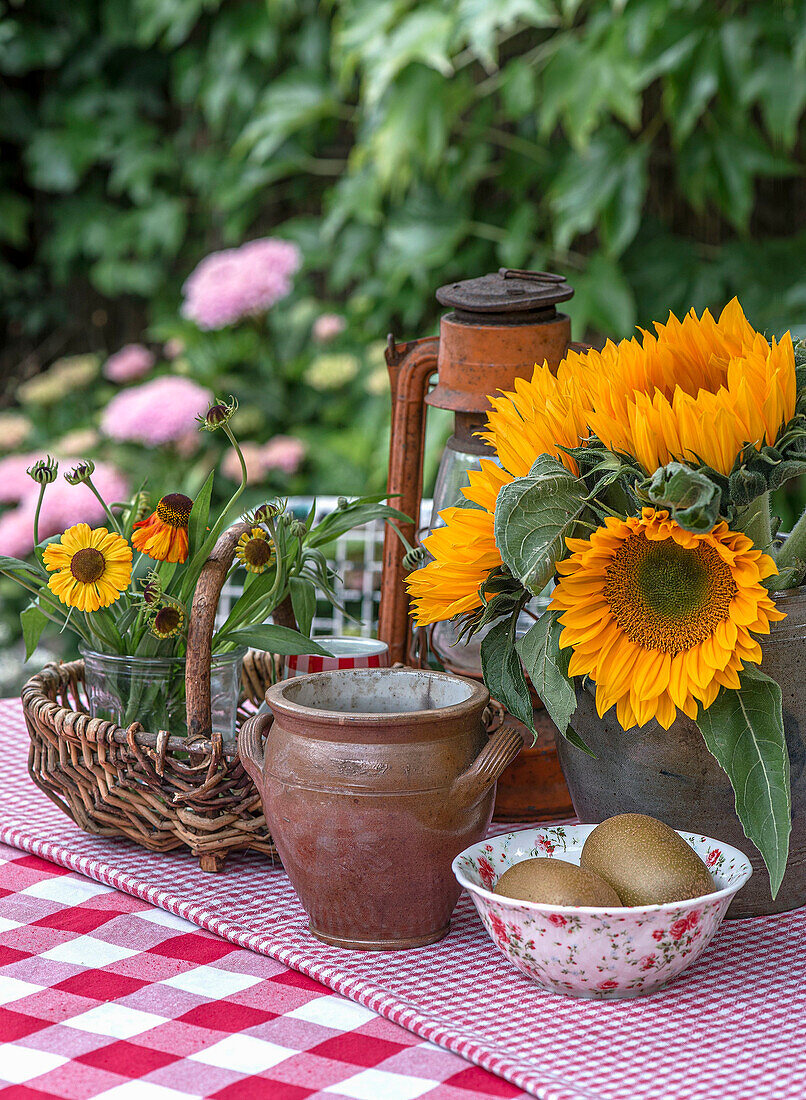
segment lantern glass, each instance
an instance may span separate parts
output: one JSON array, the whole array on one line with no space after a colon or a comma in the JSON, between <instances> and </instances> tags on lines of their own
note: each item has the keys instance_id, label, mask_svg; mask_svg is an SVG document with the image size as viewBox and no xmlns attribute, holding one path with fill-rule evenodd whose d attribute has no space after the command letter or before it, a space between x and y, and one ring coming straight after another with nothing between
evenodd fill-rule
<instances>
[{"instance_id":1,"label":"lantern glass","mask_svg":"<svg viewBox=\"0 0 806 1100\"><path fill-rule=\"evenodd\" d=\"M500 465L495 455L478 441L469 438L465 432L457 432L448 440L441 459L435 485L430 525L431 531L445 524L438 514L445 509L456 506L477 507L466 500L460 490L469 484L469 471L480 469L481 458L487 458ZM480 644L489 628L484 628L469 639L458 642L461 624L448 621L436 623L431 632L431 647L441 663L452 672L477 678L481 676ZM518 637L522 636L535 622L534 616L539 615L547 606L552 585L528 604L528 611L520 616L517 629Z\"/></svg>"}]
</instances>

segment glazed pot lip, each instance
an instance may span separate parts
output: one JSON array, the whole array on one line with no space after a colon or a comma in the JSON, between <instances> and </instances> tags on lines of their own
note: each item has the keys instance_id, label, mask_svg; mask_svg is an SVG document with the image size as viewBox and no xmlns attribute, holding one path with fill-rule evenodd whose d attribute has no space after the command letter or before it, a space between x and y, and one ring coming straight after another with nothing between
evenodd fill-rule
<instances>
[{"instance_id":1,"label":"glazed pot lip","mask_svg":"<svg viewBox=\"0 0 806 1100\"><path fill-rule=\"evenodd\" d=\"M268 688L266 692L266 701L276 718L280 715L314 724L337 725L360 725L366 727L397 725L413 725L427 720L429 724L436 723L455 722L483 709L489 700L488 689L475 681L443 672L405 668L353 668L313 673L284 680ZM445 681L460 683L469 690L467 699L446 706L427 709L381 712L333 710L299 704L287 698L286 693L290 688L299 693L307 682L320 682L340 677L371 683L375 680L403 676L426 676Z\"/></svg>"},{"instance_id":2,"label":"glazed pot lip","mask_svg":"<svg viewBox=\"0 0 806 1100\"><path fill-rule=\"evenodd\" d=\"M746 854L733 846L700 833L675 830L685 840L695 837L719 848L723 854L736 858L742 867L742 878L738 883L693 898L664 903L636 906L589 906L555 905L510 898L479 886L467 878L459 862L465 857L472 858L477 855L490 855L483 851L483 846L503 837L524 836L535 836L548 832L553 826L501 834L497 837L488 837L470 846L456 856L452 862L453 873L460 885L470 893L514 910L550 915L556 913L564 916L583 915L595 917L632 915L638 917L659 913L668 913L684 907L694 907L701 904L710 904L733 896L746 885L752 874L752 865ZM579 830L587 830L586 836L597 826L584 824L565 826L566 830L574 829L577 837L584 835ZM554 858L547 856L538 858Z\"/></svg>"},{"instance_id":3,"label":"glazed pot lip","mask_svg":"<svg viewBox=\"0 0 806 1100\"><path fill-rule=\"evenodd\" d=\"M806 602L806 585L801 585L796 587L776 591L772 590L769 594L775 603L787 602L791 601Z\"/></svg>"}]
</instances>

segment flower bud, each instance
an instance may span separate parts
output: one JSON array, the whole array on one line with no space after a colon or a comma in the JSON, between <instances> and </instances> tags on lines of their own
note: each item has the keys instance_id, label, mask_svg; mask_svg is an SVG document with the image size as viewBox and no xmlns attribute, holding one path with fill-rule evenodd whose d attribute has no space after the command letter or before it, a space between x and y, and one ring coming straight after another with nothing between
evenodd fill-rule
<instances>
[{"instance_id":1,"label":"flower bud","mask_svg":"<svg viewBox=\"0 0 806 1100\"><path fill-rule=\"evenodd\" d=\"M48 485L55 481L58 474L58 462L49 455L44 459L40 459L31 467L27 469L28 475L36 482L41 485Z\"/></svg>"},{"instance_id":2,"label":"flower bud","mask_svg":"<svg viewBox=\"0 0 806 1100\"><path fill-rule=\"evenodd\" d=\"M150 607L154 606L159 602L162 595L162 584L158 575L155 571L151 571L141 582L143 590L142 597L145 604Z\"/></svg>"},{"instance_id":3,"label":"flower bud","mask_svg":"<svg viewBox=\"0 0 806 1100\"><path fill-rule=\"evenodd\" d=\"M248 518L254 523L259 525L279 516L285 510L285 502L278 502L274 501L264 503L255 509Z\"/></svg>"},{"instance_id":4,"label":"flower bud","mask_svg":"<svg viewBox=\"0 0 806 1100\"><path fill-rule=\"evenodd\" d=\"M418 546L408 551L403 558L403 563L406 569L412 571L418 568L425 561L426 553L422 547Z\"/></svg>"},{"instance_id":5,"label":"flower bud","mask_svg":"<svg viewBox=\"0 0 806 1100\"><path fill-rule=\"evenodd\" d=\"M74 485L85 483L90 479L95 469L94 461L86 459L75 466L70 472L65 474L64 477L69 484Z\"/></svg>"},{"instance_id":6,"label":"flower bud","mask_svg":"<svg viewBox=\"0 0 806 1100\"><path fill-rule=\"evenodd\" d=\"M228 404L223 401L215 403L209 407L206 414L197 418L201 430L214 431L228 423L238 407L238 400L232 395Z\"/></svg>"}]
</instances>

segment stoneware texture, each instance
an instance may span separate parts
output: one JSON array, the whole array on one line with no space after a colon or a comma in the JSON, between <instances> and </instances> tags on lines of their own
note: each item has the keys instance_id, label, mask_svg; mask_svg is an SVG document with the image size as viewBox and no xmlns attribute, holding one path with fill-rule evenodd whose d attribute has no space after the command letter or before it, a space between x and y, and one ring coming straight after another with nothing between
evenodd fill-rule
<instances>
[{"instance_id":1,"label":"stoneware texture","mask_svg":"<svg viewBox=\"0 0 806 1100\"><path fill-rule=\"evenodd\" d=\"M637 811L657 818L677 829L697 830L721 838L748 851L755 875L731 906L729 917L748 917L786 911L806 904L806 661L806 587L774 596L778 606L788 617L772 625L770 636L762 641L762 671L774 678L782 688L784 725L790 764L792 803L792 829L787 869L775 900L771 896L769 876L759 853L746 837L735 812L735 798L727 776L708 751L696 724L681 714L667 731L654 721L625 732L616 720L614 708L601 719L596 711L592 688L577 686L578 707L571 724L595 755L594 759L562 738L558 738L558 751L578 819L597 823L617 814Z\"/></svg>"},{"instance_id":2,"label":"stoneware texture","mask_svg":"<svg viewBox=\"0 0 806 1100\"><path fill-rule=\"evenodd\" d=\"M655 992L676 978L700 956L714 936L734 895L750 879L751 867L746 855L731 846L697 834L680 834L705 861L715 881L715 892L700 898L661 905L610 908L543 905L506 898L492 893L498 879L511 865L533 857L559 858L578 865L584 841L595 825L532 828L487 839L469 847L454 860L453 868L458 881L470 894L489 936L510 962L528 978L554 993L591 999L610 1000L633 998Z\"/></svg>"},{"instance_id":3,"label":"stoneware texture","mask_svg":"<svg viewBox=\"0 0 806 1100\"><path fill-rule=\"evenodd\" d=\"M245 725L239 740L240 756L258 787L273 838L290 879L310 919L311 932L327 943L354 949L375 950L422 946L445 936L460 890L451 872L451 861L461 850L486 834L493 808L496 778L522 747L521 736L507 727L487 739L481 719L489 694L483 686L448 674L397 668L344 670L307 675L277 684L267 691L266 700L275 718L263 749L261 737L272 718L263 714Z\"/></svg>"}]
</instances>

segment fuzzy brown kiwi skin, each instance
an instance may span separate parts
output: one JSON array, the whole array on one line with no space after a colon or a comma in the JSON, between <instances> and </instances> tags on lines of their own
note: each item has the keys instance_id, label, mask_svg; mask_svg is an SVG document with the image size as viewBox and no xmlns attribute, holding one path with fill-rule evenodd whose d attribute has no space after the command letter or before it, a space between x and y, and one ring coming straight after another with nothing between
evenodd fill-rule
<instances>
[{"instance_id":1,"label":"fuzzy brown kiwi skin","mask_svg":"<svg viewBox=\"0 0 806 1100\"><path fill-rule=\"evenodd\" d=\"M500 878L494 889L495 894L519 900L554 905L620 907L621 903L615 890L594 873L562 860L548 857L538 857L519 862L508 869Z\"/></svg>"},{"instance_id":2,"label":"fuzzy brown kiwi skin","mask_svg":"<svg viewBox=\"0 0 806 1100\"><path fill-rule=\"evenodd\" d=\"M658 820L642 814L621 814L606 820L589 834L582 851L580 865L598 875L611 885L625 906L639 906L688 900L713 892L716 888L710 872L695 851L671 828Z\"/></svg>"}]
</instances>

